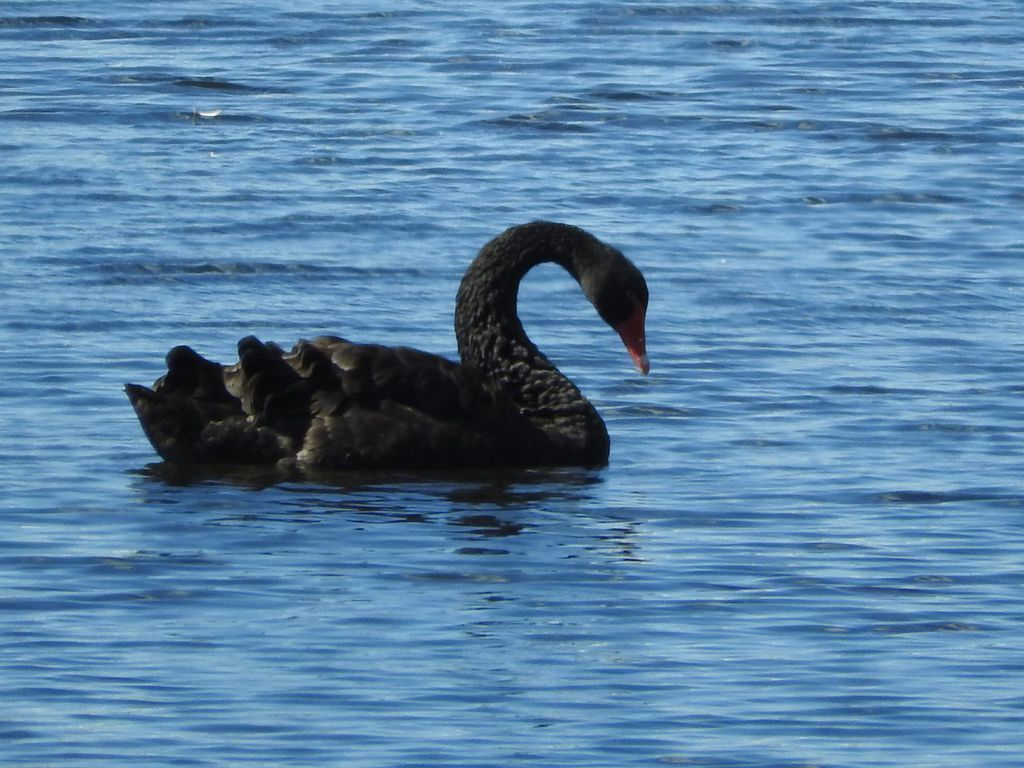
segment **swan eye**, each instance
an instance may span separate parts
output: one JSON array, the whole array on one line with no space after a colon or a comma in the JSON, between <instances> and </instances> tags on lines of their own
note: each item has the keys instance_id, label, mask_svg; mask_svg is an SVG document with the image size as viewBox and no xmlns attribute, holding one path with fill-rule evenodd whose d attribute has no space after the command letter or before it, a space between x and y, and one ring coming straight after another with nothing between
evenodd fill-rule
<instances>
[{"instance_id":1,"label":"swan eye","mask_svg":"<svg viewBox=\"0 0 1024 768\"><path fill-rule=\"evenodd\" d=\"M632 286L623 291L626 298L633 306L639 306L646 309L648 302L646 292L642 292Z\"/></svg>"}]
</instances>

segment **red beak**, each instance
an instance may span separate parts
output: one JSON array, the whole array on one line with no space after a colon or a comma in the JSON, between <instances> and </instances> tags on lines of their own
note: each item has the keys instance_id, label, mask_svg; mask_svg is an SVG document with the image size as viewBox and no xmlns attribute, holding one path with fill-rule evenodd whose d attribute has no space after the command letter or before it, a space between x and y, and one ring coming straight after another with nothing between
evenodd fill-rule
<instances>
[{"instance_id":1,"label":"red beak","mask_svg":"<svg viewBox=\"0 0 1024 768\"><path fill-rule=\"evenodd\" d=\"M638 371L645 375L649 374L650 366L646 351L645 330L645 308L639 304L637 304L632 315L626 320L615 327Z\"/></svg>"}]
</instances>

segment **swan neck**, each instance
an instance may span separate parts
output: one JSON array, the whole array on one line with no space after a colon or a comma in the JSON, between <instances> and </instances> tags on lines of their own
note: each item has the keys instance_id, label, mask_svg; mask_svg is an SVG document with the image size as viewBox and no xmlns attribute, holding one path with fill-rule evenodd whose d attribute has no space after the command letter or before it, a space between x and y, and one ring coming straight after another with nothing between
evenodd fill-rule
<instances>
[{"instance_id":1,"label":"swan neck","mask_svg":"<svg viewBox=\"0 0 1024 768\"><path fill-rule=\"evenodd\" d=\"M579 282L572 239L579 230L566 233L557 229L539 234L531 230L527 238L512 229L487 244L468 269L458 292L455 322L459 351L463 363L475 368L497 384L512 400L517 410L546 435L552 450L577 453L589 463L599 465L607 462L608 438L604 424L596 410L580 391L527 337L517 314L517 299L521 281L532 267L547 262L559 263Z\"/></svg>"},{"instance_id":2,"label":"swan neck","mask_svg":"<svg viewBox=\"0 0 1024 768\"><path fill-rule=\"evenodd\" d=\"M468 269L460 285L456 304L455 329L462 361L488 373L508 371L526 364L529 368L557 371L555 367L537 348L527 336L518 317L518 294L523 277L536 265L550 262L562 265L578 282L578 277L570 255L555 242L534 239L525 244L519 241L513 228L484 246Z\"/></svg>"}]
</instances>

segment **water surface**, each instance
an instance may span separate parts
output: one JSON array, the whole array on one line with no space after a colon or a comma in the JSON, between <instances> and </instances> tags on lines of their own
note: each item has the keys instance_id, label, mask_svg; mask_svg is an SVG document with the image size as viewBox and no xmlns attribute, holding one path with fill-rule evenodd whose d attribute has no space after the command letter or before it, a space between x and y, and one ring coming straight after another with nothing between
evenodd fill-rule
<instances>
[{"instance_id":1,"label":"water surface","mask_svg":"<svg viewBox=\"0 0 1024 768\"><path fill-rule=\"evenodd\" d=\"M1024 343L1021 213L1024 128L1018 4L1006 2L463 3L457 8L425 3L107 3L10 1L0 11L0 371L0 681L0 749L5 765L696 766L1019 766L1023 725ZM504 227L538 217L574 222L623 249L646 273L653 297L648 322L652 376L638 378L615 337L555 267L530 274L520 301L526 329L602 410L614 442L608 469L428 475L356 475L328 482L272 483L258 476L184 477L158 464L119 387L157 378L165 350L182 342L223 361L247 333L285 343L326 332L455 355L451 318L457 281L478 247Z\"/></svg>"}]
</instances>

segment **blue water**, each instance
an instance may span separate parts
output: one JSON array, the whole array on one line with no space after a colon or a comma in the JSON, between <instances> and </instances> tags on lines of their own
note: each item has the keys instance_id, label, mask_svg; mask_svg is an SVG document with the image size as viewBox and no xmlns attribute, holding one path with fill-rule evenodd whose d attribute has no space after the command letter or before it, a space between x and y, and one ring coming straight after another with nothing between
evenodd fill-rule
<instances>
[{"instance_id":1,"label":"blue water","mask_svg":"<svg viewBox=\"0 0 1024 768\"><path fill-rule=\"evenodd\" d=\"M709 768L828 766L1020 766L1024 749L1024 175L1024 30L1018 2L641 2L275 3L4 0L0 12L0 755L4 766L703 766ZM482 243L509 225L542 217L577 223L624 250L646 273L653 297L647 325L652 376L639 378L616 339L557 268L529 276L520 307L529 333L601 408L613 440L608 469L410 476L355 475L338 484L261 485L255 478L184 478L159 465L119 387L157 378L166 349L182 342L223 361L249 332L283 343L325 332L455 355L452 302L463 268Z\"/></svg>"}]
</instances>

